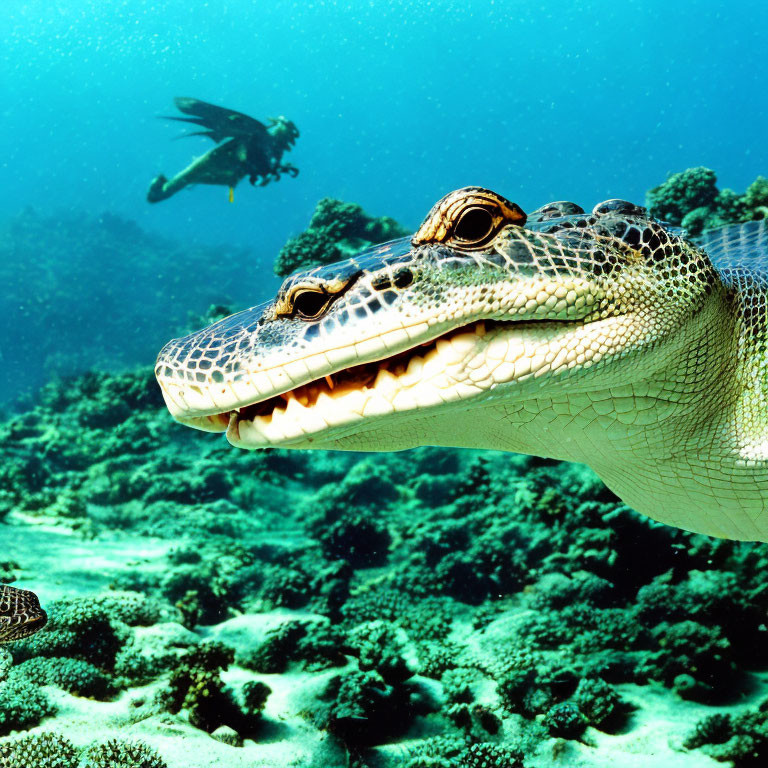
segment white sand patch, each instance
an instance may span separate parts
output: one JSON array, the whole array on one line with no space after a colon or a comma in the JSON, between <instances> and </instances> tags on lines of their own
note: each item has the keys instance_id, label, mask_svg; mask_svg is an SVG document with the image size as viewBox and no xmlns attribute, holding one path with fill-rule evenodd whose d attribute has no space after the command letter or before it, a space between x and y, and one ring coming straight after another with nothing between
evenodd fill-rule
<instances>
[{"instance_id":1,"label":"white sand patch","mask_svg":"<svg viewBox=\"0 0 768 768\"><path fill-rule=\"evenodd\" d=\"M161 572L167 570L166 553L173 547L173 542L122 532L107 532L94 539L88 539L64 526L36 522L30 525L19 513L12 513L0 528L0 541L4 559L18 562L23 567L16 585L34 591L43 603L57 598L96 594L105 591L118 574L138 568L144 572Z\"/></svg>"}]
</instances>

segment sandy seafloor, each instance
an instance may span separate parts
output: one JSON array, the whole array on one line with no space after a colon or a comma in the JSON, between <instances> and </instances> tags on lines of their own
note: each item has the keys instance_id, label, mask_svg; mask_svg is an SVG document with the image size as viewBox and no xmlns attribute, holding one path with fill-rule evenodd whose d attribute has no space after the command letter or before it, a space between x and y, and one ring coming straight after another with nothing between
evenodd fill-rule
<instances>
[{"instance_id":1,"label":"sandy seafloor","mask_svg":"<svg viewBox=\"0 0 768 768\"><path fill-rule=\"evenodd\" d=\"M111 736L141 739L156 748L171 768L263 768L281 766L347 766L345 751L300 715L302 698L317 690L319 675L300 671L279 675L257 675L236 666L223 675L227 681L262 679L273 691L265 709L266 728L258 741L248 739L241 748L219 743L178 716L156 716L128 725L132 700L151 696L158 684L126 689L115 701L101 702L75 696L49 685L48 690L60 711L29 732L56 730L81 747ZM714 712L740 712L768 695L768 674L762 673L754 677L754 691L737 704L713 707L684 701L662 686L618 685L621 695L636 707L625 733L610 736L592 728L587 732L590 744L552 740L526 763L533 766L572 766L576 768L639 768L654 765L676 768L695 768L719 764L700 752L681 750L681 736L689 731L693 722ZM19 574L24 587L36 591L44 603L57 598L101 594L121 571L138 568L152 572L171 544L167 540L122 534L106 535L87 542L60 525L34 521L15 515L2 529L4 552L24 552L23 561L35 564ZM277 610L240 615L196 632L200 640L214 638L236 647L248 648L264 638L265 630L289 619L312 617L308 612ZM370 768L387 768L403 764L404 749L412 742L406 738L397 744L376 749ZM170 636L190 632L177 623L165 623L146 631ZM422 729L415 727L410 737L417 740ZM468 639L473 633L465 628L464 634Z\"/></svg>"},{"instance_id":2,"label":"sandy seafloor","mask_svg":"<svg viewBox=\"0 0 768 768\"><path fill-rule=\"evenodd\" d=\"M134 724L127 724L133 699L151 696L158 684L126 689L115 701L101 702L74 696L49 685L49 692L60 709L57 715L47 719L30 733L56 729L77 745L87 746L97 738L116 736L140 739L155 747L171 768L264 768L280 766L347 766L345 751L299 715L302 699L317 689L319 675L300 671L279 675L257 675L236 666L223 675L228 682L260 678L274 690L265 709L266 728L258 741L249 739L239 748L219 743L178 716L155 716ZM592 744L551 740L526 763L533 766L572 766L576 768L644 768L650 765L674 768L695 768L720 764L698 751L681 750L681 738L696 720L716 712L739 712L768 696L768 672L755 675L753 693L735 705L713 707L684 701L660 685L642 686L630 684L616 686L622 695L636 707L625 733L610 736L592 728L586 734ZM122 570L157 570L159 558L170 548L167 540L115 533L86 542L64 527L14 516L2 530L4 552L24 552L24 561L36 564L20 574L24 587L36 591L44 603L57 598L100 594ZM215 638L236 647L249 648L264 637L265 630L290 619L313 617L308 612L275 610L241 615L197 631L200 640ZM387 768L403 764L403 755L412 740L404 739L397 744L376 749L370 768ZM184 634L190 631L178 624L166 623L147 631L164 635ZM415 727L410 737L418 740L421 728ZM425 727L422 732L431 734L433 729ZM473 633L465 628L465 638Z\"/></svg>"},{"instance_id":3,"label":"sandy seafloor","mask_svg":"<svg viewBox=\"0 0 768 768\"><path fill-rule=\"evenodd\" d=\"M766 555L760 545L741 545L698 537L651 523L626 509L584 468L499 454L425 449L393 455L247 453L234 450L221 437L192 432L173 423L161 407L147 371L121 377L87 378L47 386L38 404L3 425L6 470L20 499L0 525L3 556L14 584L36 591L44 606L54 606L51 623L21 655L89 657L89 646L52 651L44 642L67 607L106 594L137 595L160 606L162 617L121 626L140 652L166 656L138 685L124 678L115 693L99 700L42 685L58 711L27 730L3 734L3 741L55 729L80 748L114 736L141 740L155 748L170 768L361 765L371 768L471 765L528 766L704 766L717 764L701 750L681 747L699 719L720 712L753 712L768 695L762 593L755 590ZM215 640L235 649L235 661L220 677L235 693L249 680L263 681L271 689L258 725L239 748L221 743L190 723L187 709L172 713L151 704L188 648ZM552 707L573 699L580 678L604 678L627 711L608 732L591 726L565 739L546 730ZM319 640L303 654L275 646L270 657L283 672L263 672L252 656L282 626L297 622L334 628L331 650ZM511 751L494 763L417 757L438 736L471 743L501 745ZM354 693L328 695L329 681L362 672L376 679L363 684L403 693L383 708ZM40 474L34 456L43 443L57 445L77 431L78 440ZM525 666L538 672L504 699L498 687ZM118 390L134 403L118 416L107 401ZM477 723L478 712L492 712L498 724L493 734ZM470 681L463 694L456 694L455 674ZM192 619L178 608L191 601L197 607ZM666 637L678 636L671 656ZM24 643L4 646L15 655ZM62 397L73 386L80 396Z\"/></svg>"}]
</instances>

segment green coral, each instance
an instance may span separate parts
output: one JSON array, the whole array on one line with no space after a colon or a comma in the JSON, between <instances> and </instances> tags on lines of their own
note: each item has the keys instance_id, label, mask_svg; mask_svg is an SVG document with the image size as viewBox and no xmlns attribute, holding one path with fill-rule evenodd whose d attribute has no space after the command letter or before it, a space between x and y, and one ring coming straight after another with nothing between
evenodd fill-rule
<instances>
[{"instance_id":1,"label":"green coral","mask_svg":"<svg viewBox=\"0 0 768 768\"><path fill-rule=\"evenodd\" d=\"M85 597L66 599L52 602L48 607L49 621L42 631L14 646L14 656L19 661L38 656L49 657L66 657L85 661L103 670L110 671L114 669L117 656L127 641L130 634L127 627L109 615L109 606Z\"/></svg>"},{"instance_id":2,"label":"green coral","mask_svg":"<svg viewBox=\"0 0 768 768\"><path fill-rule=\"evenodd\" d=\"M337 737L352 750L388 742L405 732L416 714L412 687L406 683L389 686L377 672L352 671L335 676L329 681L322 696L325 706L315 711L315 719L319 727L326 729Z\"/></svg>"},{"instance_id":3,"label":"green coral","mask_svg":"<svg viewBox=\"0 0 768 768\"><path fill-rule=\"evenodd\" d=\"M718 194L715 172L705 167L694 167L679 173L671 174L667 180L647 193L647 205L651 215L675 225L680 225L685 215L697 209L712 209Z\"/></svg>"},{"instance_id":4,"label":"green coral","mask_svg":"<svg viewBox=\"0 0 768 768\"><path fill-rule=\"evenodd\" d=\"M600 678L581 679L573 697L573 701L584 716L589 725L604 731L615 731L623 725L630 708L614 688Z\"/></svg>"},{"instance_id":5,"label":"green coral","mask_svg":"<svg viewBox=\"0 0 768 768\"><path fill-rule=\"evenodd\" d=\"M306 231L291 239L284 245L275 261L274 270L277 275L285 276L297 271L320 265L337 262L370 245L388 241L408 233L390 217L373 218L367 215L359 205L324 197L318 203Z\"/></svg>"},{"instance_id":6,"label":"green coral","mask_svg":"<svg viewBox=\"0 0 768 768\"><path fill-rule=\"evenodd\" d=\"M151 626L172 616L168 606L159 599L136 592L124 591L98 595L88 599L94 609L100 610L113 621L121 622L129 626Z\"/></svg>"},{"instance_id":7,"label":"green coral","mask_svg":"<svg viewBox=\"0 0 768 768\"><path fill-rule=\"evenodd\" d=\"M37 685L55 685L75 695L101 700L110 699L117 691L112 678L93 665L80 659L62 658L41 658L28 659L13 669L11 677L23 678Z\"/></svg>"},{"instance_id":8,"label":"green coral","mask_svg":"<svg viewBox=\"0 0 768 768\"><path fill-rule=\"evenodd\" d=\"M654 628L653 635L658 645L658 650L649 652L638 670L641 675L661 680L673 688L684 698L702 701L710 701L730 692L739 681L736 662L730 643L719 626L708 626L692 621L683 621L675 623L662 622Z\"/></svg>"},{"instance_id":9,"label":"green coral","mask_svg":"<svg viewBox=\"0 0 768 768\"><path fill-rule=\"evenodd\" d=\"M273 674L285 672L290 662L296 659L298 643L304 636L306 632L305 624L297 621L283 622L267 632L264 640L246 653L238 657L238 662L250 669L265 674Z\"/></svg>"},{"instance_id":10,"label":"green coral","mask_svg":"<svg viewBox=\"0 0 768 768\"><path fill-rule=\"evenodd\" d=\"M712 758L721 762L730 762L734 768L762 768L768 760L768 700L764 700L757 708L732 717L728 715L717 714L705 718L697 723L694 730L686 739L682 745L687 749L699 748Z\"/></svg>"},{"instance_id":11,"label":"green coral","mask_svg":"<svg viewBox=\"0 0 768 768\"><path fill-rule=\"evenodd\" d=\"M370 515L356 510L346 510L343 514L317 534L324 554L330 558L345 558L354 568L369 567L384 564L392 538L386 527Z\"/></svg>"},{"instance_id":12,"label":"green coral","mask_svg":"<svg viewBox=\"0 0 768 768\"><path fill-rule=\"evenodd\" d=\"M467 745L464 738L454 738L441 736L426 739L408 750L409 758L404 764L404 768L460 768L459 761L466 751Z\"/></svg>"},{"instance_id":13,"label":"green coral","mask_svg":"<svg viewBox=\"0 0 768 768\"><path fill-rule=\"evenodd\" d=\"M13 730L23 730L35 726L45 717L54 713L56 708L45 693L38 687L24 678L10 678L0 684L0 735L6 734Z\"/></svg>"},{"instance_id":14,"label":"green coral","mask_svg":"<svg viewBox=\"0 0 768 768\"><path fill-rule=\"evenodd\" d=\"M733 724L730 715L726 714L717 713L708 716L697 722L693 731L688 735L683 743L684 748L689 749L694 749L710 744L722 744L729 740L733 734Z\"/></svg>"},{"instance_id":15,"label":"green coral","mask_svg":"<svg viewBox=\"0 0 768 768\"><path fill-rule=\"evenodd\" d=\"M570 739L579 739L587 726L586 720L575 704L571 702L561 702L550 708L544 716L544 723L552 736Z\"/></svg>"},{"instance_id":16,"label":"green coral","mask_svg":"<svg viewBox=\"0 0 768 768\"><path fill-rule=\"evenodd\" d=\"M133 593L125 592L84 598L74 598L52 602L49 606L49 622L42 631L14 645L14 654L17 664L9 673L9 680L25 681L37 685L55 685L75 695L105 700L114 696L124 686L149 682L160 674L169 659L169 650L160 648L146 655L135 643L129 626L120 619L135 625L149 624L166 615L166 609L157 600Z\"/></svg>"},{"instance_id":17,"label":"green coral","mask_svg":"<svg viewBox=\"0 0 768 768\"><path fill-rule=\"evenodd\" d=\"M392 626L385 622L378 621L359 625L351 632L346 644L349 650L358 658L359 668L363 671L375 671L389 684L396 685L414 676L414 671L407 658L407 650L403 638Z\"/></svg>"},{"instance_id":18,"label":"green coral","mask_svg":"<svg viewBox=\"0 0 768 768\"><path fill-rule=\"evenodd\" d=\"M128 741L117 738L91 746L82 757L80 751L67 739L57 732L43 732L0 744L0 765L4 768L167 768L167 764L155 750L141 741Z\"/></svg>"},{"instance_id":19,"label":"green coral","mask_svg":"<svg viewBox=\"0 0 768 768\"><path fill-rule=\"evenodd\" d=\"M715 172L705 167L696 167L671 175L665 182L647 192L647 205L651 215L676 226L681 226L692 236L698 235L705 230L750 220L765 218L768 211L768 181L760 175L741 196L731 189L718 190Z\"/></svg>"},{"instance_id":20,"label":"green coral","mask_svg":"<svg viewBox=\"0 0 768 768\"><path fill-rule=\"evenodd\" d=\"M317 670L335 666L345 666L348 658L344 655L342 634L328 622L286 621L268 631L263 641L256 646L238 655L237 662L248 668L264 674L284 673L292 662L299 662L305 668Z\"/></svg>"},{"instance_id":21,"label":"green coral","mask_svg":"<svg viewBox=\"0 0 768 768\"><path fill-rule=\"evenodd\" d=\"M381 505L397 503L400 493L391 476L381 467L372 462L364 461L355 466L340 483L326 486L303 503L309 530L317 537L324 555L329 559L344 558L355 568L370 567L384 564L393 537L386 526L379 521Z\"/></svg>"},{"instance_id":22,"label":"green coral","mask_svg":"<svg viewBox=\"0 0 768 768\"><path fill-rule=\"evenodd\" d=\"M238 702L234 692L225 686L220 674L234 661L234 651L221 643L211 642L202 644L184 654L173 669L167 687L159 696L159 704L173 714L183 710L187 712L191 725L210 733L223 725L229 726L242 736L252 735L260 724L262 709L271 690L262 684L247 685L241 693L242 703Z\"/></svg>"},{"instance_id":23,"label":"green coral","mask_svg":"<svg viewBox=\"0 0 768 768\"><path fill-rule=\"evenodd\" d=\"M524 755L521 749L488 742L467 743L465 739L454 739L443 737L434 737L423 741L416 747L410 748L408 760L404 764L404 768L524 768Z\"/></svg>"},{"instance_id":24,"label":"green coral","mask_svg":"<svg viewBox=\"0 0 768 768\"><path fill-rule=\"evenodd\" d=\"M83 768L167 768L167 764L155 750L143 742L138 741L132 742L119 739L113 739L89 749Z\"/></svg>"},{"instance_id":25,"label":"green coral","mask_svg":"<svg viewBox=\"0 0 768 768\"><path fill-rule=\"evenodd\" d=\"M0 743L0 765L4 768L77 768L79 761L79 752L70 741L60 734L55 732L42 732L4 743Z\"/></svg>"},{"instance_id":26,"label":"green coral","mask_svg":"<svg viewBox=\"0 0 768 768\"><path fill-rule=\"evenodd\" d=\"M9 671L13 665L13 658L9 652L0 646L0 682L4 681L7 677Z\"/></svg>"},{"instance_id":27,"label":"green coral","mask_svg":"<svg viewBox=\"0 0 768 768\"><path fill-rule=\"evenodd\" d=\"M484 743L472 744L465 752L462 764L468 768L523 768L523 755L520 751L496 744Z\"/></svg>"},{"instance_id":28,"label":"green coral","mask_svg":"<svg viewBox=\"0 0 768 768\"><path fill-rule=\"evenodd\" d=\"M758 212L760 215L754 218L766 218L768 215L768 178L759 175L750 185L747 189L744 196L744 203L748 209Z\"/></svg>"}]
</instances>

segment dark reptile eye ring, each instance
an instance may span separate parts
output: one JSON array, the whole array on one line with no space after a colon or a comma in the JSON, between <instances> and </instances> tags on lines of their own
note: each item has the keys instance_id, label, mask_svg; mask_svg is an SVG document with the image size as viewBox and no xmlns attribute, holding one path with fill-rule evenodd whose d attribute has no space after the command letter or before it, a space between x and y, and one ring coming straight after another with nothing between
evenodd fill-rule
<instances>
[{"instance_id":1,"label":"dark reptile eye ring","mask_svg":"<svg viewBox=\"0 0 768 768\"><path fill-rule=\"evenodd\" d=\"M305 290L297 293L292 299L293 310L296 314L305 319L316 319L322 315L329 305L332 297L323 292L311 290Z\"/></svg>"},{"instance_id":2,"label":"dark reptile eye ring","mask_svg":"<svg viewBox=\"0 0 768 768\"><path fill-rule=\"evenodd\" d=\"M490 212L485 208L481 207L470 207L461 214L454 227L453 236L469 243L474 243L485 240L493 233L494 227L494 218Z\"/></svg>"}]
</instances>

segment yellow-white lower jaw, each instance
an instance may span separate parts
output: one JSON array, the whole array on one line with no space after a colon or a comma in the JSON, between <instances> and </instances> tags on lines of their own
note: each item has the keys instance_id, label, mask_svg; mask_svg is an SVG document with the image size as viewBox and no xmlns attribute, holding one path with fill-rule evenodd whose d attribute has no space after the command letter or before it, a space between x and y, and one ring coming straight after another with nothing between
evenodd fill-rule
<instances>
[{"instance_id":1,"label":"yellow-white lower jaw","mask_svg":"<svg viewBox=\"0 0 768 768\"><path fill-rule=\"evenodd\" d=\"M377 419L458 404L464 408L468 399L483 396L491 398L499 385L533 379L552 369L554 363L567 365L560 344L552 344L552 323L520 324L491 324L489 328L482 321L426 344L422 354L418 347L403 355L362 366L360 378L344 381L344 371L312 382L258 404L212 417L217 431L222 431L226 418L227 438L233 445L244 448L259 448L274 446L305 448L322 445L359 430L360 421L373 426Z\"/></svg>"},{"instance_id":2,"label":"yellow-white lower jaw","mask_svg":"<svg viewBox=\"0 0 768 768\"><path fill-rule=\"evenodd\" d=\"M450 399L466 398L469 393L462 384L465 377L461 372L466 357L473 354L485 336L484 324L478 323L469 329L438 340L419 353L419 348L410 351L406 357L400 356L370 364L360 380L344 382L339 374L312 382L273 399L274 407L267 413L253 414L244 409L230 413L227 434L228 439L234 446L254 448L278 445L285 446L308 447L317 441L342 435L347 427L379 417L441 404ZM470 387L472 394L477 392L476 387Z\"/></svg>"}]
</instances>

